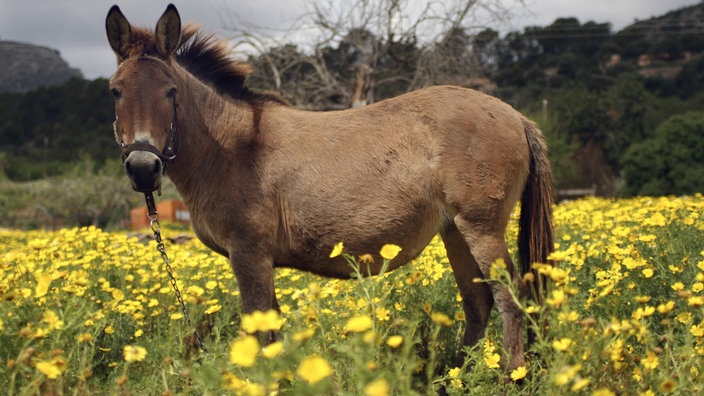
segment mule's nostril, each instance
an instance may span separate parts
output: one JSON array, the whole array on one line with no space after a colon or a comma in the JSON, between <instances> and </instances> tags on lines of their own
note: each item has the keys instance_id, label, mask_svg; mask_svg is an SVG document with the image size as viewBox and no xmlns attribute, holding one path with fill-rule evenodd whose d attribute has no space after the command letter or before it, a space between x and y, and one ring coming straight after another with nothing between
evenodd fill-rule
<instances>
[{"instance_id":1,"label":"mule's nostril","mask_svg":"<svg viewBox=\"0 0 704 396\"><path fill-rule=\"evenodd\" d=\"M132 176L133 174L132 169L129 162L125 162L125 166L124 164L125 170L128 176Z\"/></svg>"},{"instance_id":2,"label":"mule's nostril","mask_svg":"<svg viewBox=\"0 0 704 396\"><path fill-rule=\"evenodd\" d=\"M155 176L159 176L161 174L162 170L162 164L160 160L158 158L156 161L155 159L154 165L152 170L152 174Z\"/></svg>"}]
</instances>

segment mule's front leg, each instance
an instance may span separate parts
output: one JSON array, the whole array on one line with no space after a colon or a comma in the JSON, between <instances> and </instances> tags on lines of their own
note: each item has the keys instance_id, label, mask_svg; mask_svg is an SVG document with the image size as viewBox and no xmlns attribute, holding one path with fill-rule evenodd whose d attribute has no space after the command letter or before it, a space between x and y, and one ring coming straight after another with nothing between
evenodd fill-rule
<instances>
[{"instance_id":1,"label":"mule's front leg","mask_svg":"<svg viewBox=\"0 0 704 396\"><path fill-rule=\"evenodd\" d=\"M241 300L242 301L243 313L248 314L254 311L260 311L265 312L271 309L279 310L274 289L274 271L273 260L270 256L264 255L244 255L239 252L230 252L230 261L239 285ZM279 337L276 332L271 331L258 334L260 343L267 344L275 341Z\"/></svg>"}]
</instances>

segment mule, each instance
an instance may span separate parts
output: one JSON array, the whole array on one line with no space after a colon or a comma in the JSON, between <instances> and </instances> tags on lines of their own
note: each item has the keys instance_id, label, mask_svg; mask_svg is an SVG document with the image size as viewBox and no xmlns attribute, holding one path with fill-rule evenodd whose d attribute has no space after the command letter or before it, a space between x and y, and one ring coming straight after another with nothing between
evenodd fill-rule
<instances>
[{"instance_id":1,"label":"mule","mask_svg":"<svg viewBox=\"0 0 704 396\"><path fill-rule=\"evenodd\" d=\"M159 190L163 174L173 181L189 210L195 234L213 251L228 257L237 279L244 313L278 308L274 286L275 267L291 267L329 277L349 278L352 271L345 259L328 257L335 244L343 240L346 254L373 254L369 274L378 274L384 261L377 253L384 244L396 244L403 249L388 265L389 271L414 259L436 234L441 235L462 299L467 322L462 344L472 346L482 338L494 303L503 319L504 365L509 371L524 364L524 316L506 288L494 282L477 283L472 280L487 277L493 261L503 258L521 295L539 297L521 275L530 272L532 262L545 262L553 246L551 222L552 187L551 169L543 136L537 126L504 102L474 90L450 86L429 87L359 108L340 111L310 112L289 106L275 94L257 93L244 84L251 67L230 58L226 44L190 25L183 27L175 6L169 5L152 31L131 26L117 6L112 6L105 21L108 40L117 57L117 69L109 83L115 99L115 135L123 150L124 167L134 190L144 193ZM520 198L521 204L519 241L520 273L513 264L504 237L509 217Z\"/></svg>"}]
</instances>

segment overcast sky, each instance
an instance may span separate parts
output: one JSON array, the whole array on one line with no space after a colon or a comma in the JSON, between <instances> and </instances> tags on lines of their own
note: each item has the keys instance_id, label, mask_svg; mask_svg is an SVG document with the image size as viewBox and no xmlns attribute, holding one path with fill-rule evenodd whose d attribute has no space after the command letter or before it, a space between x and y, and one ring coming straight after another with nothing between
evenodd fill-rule
<instances>
[{"instance_id":1,"label":"overcast sky","mask_svg":"<svg viewBox=\"0 0 704 396\"><path fill-rule=\"evenodd\" d=\"M57 49L70 65L81 70L86 78L109 77L115 69L115 59L105 37L104 22L107 11L116 2L133 25L153 27L169 1L122 0L0 0L0 39L35 44ZM658 16L670 11L699 3L699 0L525 0L526 8L519 10L511 21L511 26L493 27L497 30L520 30L526 26L547 26L559 17L576 17L583 23L589 21L611 23L614 32L636 21ZM230 12L235 11L256 24L275 27L303 12L301 0L256 0L252 1L220 0L173 0L184 22L197 22L210 32L227 33L222 29L232 23Z\"/></svg>"}]
</instances>

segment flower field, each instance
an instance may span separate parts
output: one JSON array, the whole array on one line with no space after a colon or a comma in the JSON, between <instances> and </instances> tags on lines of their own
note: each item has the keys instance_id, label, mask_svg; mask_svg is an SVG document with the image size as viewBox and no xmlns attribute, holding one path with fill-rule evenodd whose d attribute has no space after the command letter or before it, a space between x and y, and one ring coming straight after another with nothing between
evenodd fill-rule
<instances>
[{"instance_id":1,"label":"flower field","mask_svg":"<svg viewBox=\"0 0 704 396\"><path fill-rule=\"evenodd\" d=\"M191 317L204 337L207 354L197 349L153 241L141 242L126 232L110 232L88 227L51 232L0 230L0 383L7 394L95 394L390 395L437 394L442 388L448 395L525 394L644 395L704 393L704 196L688 197L613 199L590 198L560 204L555 208L556 250L552 255L553 265L538 265L552 281L546 303L540 307L522 303L527 318L537 317L538 340L528 348L528 365L506 374L501 369L501 322L494 314L484 340L469 352L465 365L457 367L455 360L465 322L460 299L441 242L437 239L410 265L378 277L331 280L288 269L277 269L276 291L282 311L241 314L237 283L226 259L213 253L195 239L179 244L167 242L165 246ZM263 346L253 333L281 329L282 340ZM492 270L492 281L505 283L506 274L498 262ZM189 231L165 225L165 239ZM511 244L517 232L514 223L508 231ZM388 245L384 254L396 254ZM364 273L362 261L355 271Z\"/></svg>"}]
</instances>

